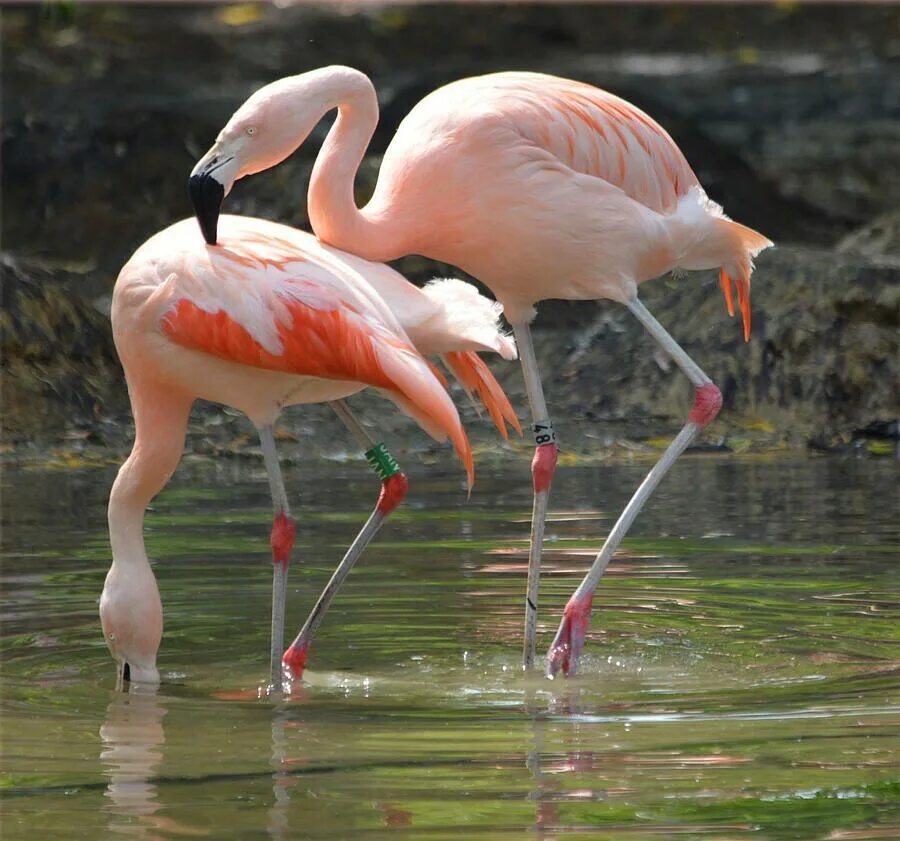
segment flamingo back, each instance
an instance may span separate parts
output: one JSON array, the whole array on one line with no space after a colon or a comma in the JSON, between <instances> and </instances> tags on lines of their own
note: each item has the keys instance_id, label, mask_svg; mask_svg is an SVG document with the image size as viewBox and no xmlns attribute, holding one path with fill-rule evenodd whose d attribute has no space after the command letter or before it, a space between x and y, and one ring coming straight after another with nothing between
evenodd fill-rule
<instances>
[{"instance_id":1,"label":"flamingo back","mask_svg":"<svg viewBox=\"0 0 900 841\"><path fill-rule=\"evenodd\" d=\"M689 164L668 133L641 109L607 91L579 82L538 73L506 72L459 80L436 90L420 102L401 124L384 157L379 184L372 199L373 213L384 213L391 202L411 208L403 222L417 251L459 266L489 284L513 320L533 317L532 303L545 298L610 298L627 301L640 283L677 267L691 269L724 268L722 284L727 296L731 281L736 282L747 336L749 332L749 287L753 256L772 244L766 237L727 218L718 204L709 200ZM444 199L433 214L421 212L436 192Z\"/></svg>"},{"instance_id":2,"label":"flamingo back","mask_svg":"<svg viewBox=\"0 0 900 841\"><path fill-rule=\"evenodd\" d=\"M588 84L539 73L503 72L460 80L442 87L422 100L400 126L397 137L418 138L420 148L422 135L437 139L470 133L479 122L489 131L501 122L530 142L546 151L571 170L602 179L622 190L626 195L658 213L669 214L676 210L679 198L699 182L689 164L668 133L645 112L618 96Z\"/></svg>"}]
</instances>

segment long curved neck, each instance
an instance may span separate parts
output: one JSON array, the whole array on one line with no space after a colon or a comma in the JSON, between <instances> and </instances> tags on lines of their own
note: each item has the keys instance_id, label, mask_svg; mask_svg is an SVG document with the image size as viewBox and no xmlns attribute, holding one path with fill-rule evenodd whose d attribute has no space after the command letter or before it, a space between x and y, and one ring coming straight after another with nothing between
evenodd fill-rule
<instances>
[{"instance_id":1,"label":"long curved neck","mask_svg":"<svg viewBox=\"0 0 900 841\"><path fill-rule=\"evenodd\" d=\"M148 563L143 536L144 512L155 492L144 474L150 460L145 456L137 442L131 454L121 467L111 490L108 511L108 521L113 564L143 565Z\"/></svg>"},{"instance_id":2,"label":"long curved neck","mask_svg":"<svg viewBox=\"0 0 900 841\"><path fill-rule=\"evenodd\" d=\"M111 489L108 510L109 533L114 564L148 564L143 535L144 512L148 504L165 485L177 466L181 458L191 401L183 396L170 394L162 387L131 387L130 391L135 422L135 439L132 452L121 467Z\"/></svg>"},{"instance_id":3,"label":"long curved neck","mask_svg":"<svg viewBox=\"0 0 900 841\"><path fill-rule=\"evenodd\" d=\"M356 205L354 185L356 175L378 121L378 104L373 84L364 74L343 68L341 73L329 79L333 97L326 110L337 107L338 116L327 136L313 168L308 191L308 211L311 224L317 236L325 242L368 259L382 261L397 258L404 253L397 233L384 214L372 211L371 206L361 210Z\"/></svg>"}]
</instances>

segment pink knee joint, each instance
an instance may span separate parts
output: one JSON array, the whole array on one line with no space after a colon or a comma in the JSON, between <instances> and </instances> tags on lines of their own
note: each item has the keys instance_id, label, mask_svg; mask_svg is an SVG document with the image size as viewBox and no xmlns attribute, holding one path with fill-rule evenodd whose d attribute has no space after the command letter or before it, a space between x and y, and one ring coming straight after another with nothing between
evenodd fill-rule
<instances>
[{"instance_id":1,"label":"pink knee joint","mask_svg":"<svg viewBox=\"0 0 900 841\"><path fill-rule=\"evenodd\" d=\"M401 471L392 475L383 481L380 494L376 508L385 517L389 515L404 499L408 490L408 481L406 476Z\"/></svg>"},{"instance_id":2,"label":"pink knee joint","mask_svg":"<svg viewBox=\"0 0 900 841\"><path fill-rule=\"evenodd\" d=\"M556 443L548 443L536 447L531 466L535 493L548 491L557 465L558 449Z\"/></svg>"},{"instance_id":3,"label":"pink knee joint","mask_svg":"<svg viewBox=\"0 0 900 841\"><path fill-rule=\"evenodd\" d=\"M696 388L695 401L688 419L702 428L706 427L718 414L722 405L722 393L715 384L711 382Z\"/></svg>"},{"instance_id":4,"label":"pink knee joint","mask_svg":"<svg viewBox=\"0 0 900 841\"><path fill-rule=\"evenodd\" d=\"M273 558L273 563L288 565L295 538L295 527L294 520L282 511L277 514L274 520L270 539Z\"/></svg>"}]
</instances>

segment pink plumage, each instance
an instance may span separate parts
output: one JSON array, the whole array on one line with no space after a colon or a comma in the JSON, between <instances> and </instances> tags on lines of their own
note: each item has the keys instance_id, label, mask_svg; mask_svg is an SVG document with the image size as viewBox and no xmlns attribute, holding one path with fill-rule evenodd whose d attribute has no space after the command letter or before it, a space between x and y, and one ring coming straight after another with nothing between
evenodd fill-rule
<instances>
[{"instance_id":1,"label":"pink plumage","mask_svg":"<svg viewBox=\"0 0 900 841\"><path fill-rule=\"evenodd\" d=\"M192 175L221 201L236 179L272 166L292 153L326 112L337 107L338 116L314 165L308 196L310 221L319 239L371 260L390 260L413 252L459 266L487 285L496 296L516 334L538 446L532 468L535 492L523 662L528 666L533 659L540 552L550 484L556 464L556 434L550 421L529 333L537 302L545 299L612 300L627 306L693 383L702 405L719 405L710 380L638 300L638 285L673 269L718 269L729 313L733 314L732 284L736 285L746 340L750 330L750 280L755 255L772 244L765 236L726 217L722 208L708 197L686 159L666 131L646 113L617 96L587 84L538 73L497 73L455 81L426 96L403 120L384 155L373 197L362 210L355 206L354 178L379 117L374 87L362 73L345 67L328 67L277 81L259 90L235 112ZM584 637L593 591L613 551L652 489L714 414L697 410L626 509L566 612L550 653L548 671L574 671ZM203 212L205 235L214 239L216 206Z\"/></svg>"},{"instance_id":2,"label":"pink plumage","mask_svg":"<svg viewBox=\"0 0 900 841\"><path fill-rule=\"evenodd\" d=\"M294 540L294 527L275 454L272 426L285 405L339 400L368 386L376 387L439 440L450 438L472 484L474 476L471 447L445 386L404 328L405 321L426 352L456 354L461 360L464 387L484 393L487 407L505 436L507 423L518 426L509 401L475 351L494 350L514 359L516 345L499 330L497 306L460 281L439 281L421 291L391 269L322 245L312 235L275 223L244 217L224 216L220 245L211 248L202 241L193 218L173 225L144 242L121 271L113 295L112 318L115 343L125 369L136 427L134 448L119 472L110 495L109 520L113 559L99 605L106 640L123 679L126 664L132 681L157 682L156 655L162 633L162 607L142 537L143 510L168 480L180 460L191 404L199 397L243 411L259 430L275 508L271 542L276 579L282 583L273 603L272 684L280 688L285 576ZM383 493L364 538L353 543L351 563L406 491L406 477L396 472L383 478ZM367 436L341 403L336 410L359 439ZM465 308L471 319L463 328L456 308ZM378 293L383 287L392 305Z\"/></svg>"}]
</instances>

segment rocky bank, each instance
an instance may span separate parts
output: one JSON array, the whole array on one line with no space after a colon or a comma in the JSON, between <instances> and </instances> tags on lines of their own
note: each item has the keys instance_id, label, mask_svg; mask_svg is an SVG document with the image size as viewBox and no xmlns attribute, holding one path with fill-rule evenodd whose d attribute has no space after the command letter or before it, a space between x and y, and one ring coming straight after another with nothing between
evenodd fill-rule
<instances>
[{"instance_id":1,"label":"rocky bank","mask_svg":"<svg viewBox=\"0 0 900 841\"><path fill-rule=\"evenodd\" d=\"M190 213L185 176L236 106L255 88L274 78L329 63L348 63L372 75L381 99L382 120L357 184L361 203L372 188L381 154L400 119L423 94L453 78L498 69L536 69L579 78L618 92L648 110L673 134L712 196L734 217L767 233L778 245L760 256L753 284L754 335L745 345L737 322L727 317L713 272L662 278L643 287L643 299L724 390L725 409L706 437L710 447L841 447L896 434L900 375L900 215L900 7L771 6L395 5L138 7L61 4L3 10L3 108L2 337L4 451L14 459L82 451L118 459L129 440L127 397L111 338L106 310L117 271L136 246L156 230ZM541 308L535 331L548 394L569 452L588 455L649 446L676 430L690 405L690 390L623 309L610 303L546 302ZM304 186L326 124L287 164L236 186L227 209L306 226ZM202 452L241 452L250 438L241 419L212 407L199 407L188 446ZM431 446L385 403L370 395L353 399L370 422L426 451ZM318 436L327 451L324 409L292 410L286 437ZM397 264L414 281L460 272L411 256ZM492 365L524 418L525 402L518 365ZM481 424L473 434L487 448L492 434Z\"/></svg>"}]
</instances>

